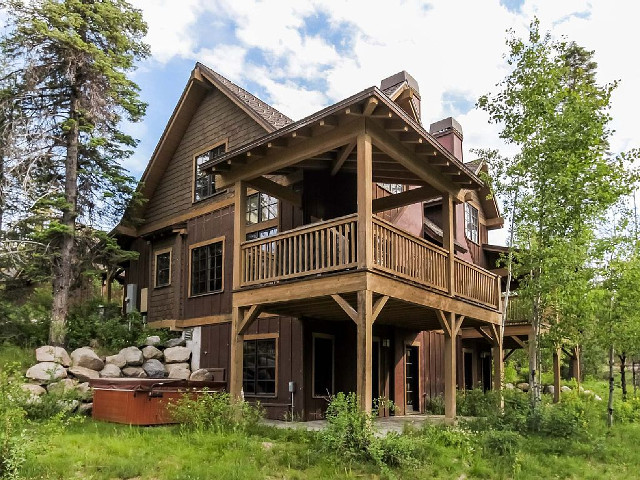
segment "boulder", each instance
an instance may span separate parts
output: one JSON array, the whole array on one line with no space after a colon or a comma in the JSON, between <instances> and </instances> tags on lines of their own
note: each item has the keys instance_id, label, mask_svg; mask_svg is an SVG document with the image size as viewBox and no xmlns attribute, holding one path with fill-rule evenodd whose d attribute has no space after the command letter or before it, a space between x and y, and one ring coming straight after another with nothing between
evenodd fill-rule
<instances>
[{"instance_id":1,"label":"boulder","mask_svg":"<svg viewBox=\"0 0 640 480\"><path fill-rule=\"evenodd\" d=\"M117 354L109 356L106 357L105 362L108 365L114 365L118 367L118 368L122 368L126 366L126 360L124 356L120 353Z\"/></svg>"},{"instance_id":2,"label":"boulder","mask_svg":"<svg viewBox=\"0 0 640 480\"><path fill-rule=\"evenodd\" d=\"M155 359L162 360L164 356L161 350L160 350L154 346L145 346L142 350L143 356L145 360L151 359Z\"/></svg>"},{"instance_id":3,"label":"boulder","mask_svg":"<svg viewBox=\"0 0 640 480\"><path fill-rule=\"evenodd\" d=\"M122 372L125 377L136 378L146 378L147 376L146 372L145 371L142 367L125 367L122 371Z\"/></svg>"},{"instance_id":4,"label":"boulder","mask_svg":"<svg viewBox=\"0 0 640 480\"><path fill-rule=\"evenodd\" d=\"M91 415L92 413L93 403L83 403L78 406L77 411L79 414L86 415Z\"/></svg>"},{"instance_id":5,"label":"boulder","mask_svg":"<svg viewBox=\"0 0 640 480\"><path fill-rule=\"evenodd\" d=\"M87 382L91 379L96 379L100 377L99 372L91 369L79 366L75 366L68 369L69 373L75 377L81 382Z\"/></svg>"},{"instance_id":6,"label":"boulder","mask_svg":"<svg viewBox=\"0 0 640 480\"><path fill-rule=\"evenodd\" d=\"M196 370L190 375L189 380L194 381L213 381L214 377L213 373L206 369L199 369L197 370Z\"/></svg>"},{"instance_id":7,"label":"boulder","mask_svg":"<svg viewBox=\"0 0 640 480\"><path fill-rule=\"evenodd\" d=\"M179 346L184 346L186 345L186 341L185 339L180 337L181 338L177 338L171 339L165 342L164 346L166 347L164 348L171 348Z\"/></svg>"},{"instance_id":8,"label":"boulder","mask_svg":"<svg viewBox=\"0 0 640 480\"><path fill-rule=\"evenodd\" d=\"M601 400L602 402L602 398L599 395L595 394L594 397L595 400L600 402Z\"/></svg>"},{"instance_id":9,"label":"boulder","mask_svg":"<svg viewBox=\"0 0 640 480\"><path fill-rule=\"evenodd\" d=\"M564 393L570 392L573 390L568 386L564 385L562 386L561 387L561 392Z\"/></svg>"},{"instance_id":10,"label":"boulder","mask_svg":"<svg viewBox=\"0 0 640 480\"><path fill-rule=\"evenodd\" d=\"M191 372L188 363L177 363L175 364L169 364L166 366L168 373L168 378L188 380L190 378Z\"/></svg>"},{"instance_id":11,"label":"boulder","mask_svg":"<svg viewBox=\"0 0 640 480\"><path fill-rule=\"evenodd\" d=\"M165 378L167 374L165 367L159 360L155 359L150 359L143 364L142 367L148 377L153 378Z\"/></svg>"},{"instance_id":12,"label":"boulder","mask_svg":"<svg viewBox=\"0 0 640 480\"><path fill-rule=\"evenodd\" d=\"M47 385L47 393L57 394L61 395L62 394L75 390L77 385L76 381L70 378L66 378L57 382Z\"/></svg>"},{"instance_id":13,"label":"boulder","mask_svg":"<svg viewBox=\"0 0 640 480\"><path fill-rule=\"evenodd\" d=\"M553 385L545 385L543 391L543 393L554 395L555 391L555 386Z\"/></svg>"},{"instance_id":14,"label":"boulder","mask_svg":"<svg viewBox=\"0 0 640 480\"><path fill-rule=\"evenodd\" d=\"M530 383L524 382L520 383L519 383L515 386L519 389L524 392L528 392L530 387L529 384Z\"/></svg>"},{"instance_id":15,"label":"boulder","mask_svg":"<svg viewBox=\"0 0 640 480\"><path fill-rule=\"evenodd\" d=\"M72 399L74 400L60 400L56 403L62 411L66 412L73 412L79 407L80 403L78 400Z\"/></svg>"},{"instance_id":16,"label":"boulder","mask_svg":"<svg viewBox=\"0 0 640 480\"><path fill-rule=\"evenodd\" d=\"M79 393L80 397L83 401L90 401L92 398L92 390L87 382L82 382L84 383L79 383L76 387L77 392Z\"/></svg>"},{"instance_id":17,"label":"boulder","mask_svg":"<svg viewBox=\"0 0 640 480\"><path fill-rule=\"evenodd\" d=\"M164 352L165 362L168 363L181 363L188 362L191 355L191 351L189 348L181 346L166 348Z\"/></svg>"},{"instance_id":18,"label":"boulder","mask_svg":"<svg viewBox=\"0 0 640 480\"><path fill-rule=\"evenodd\" d=\"M144 357L141 350L134 346L130 346L125 348L121 350L119 354L124 356L127 366L141 366L144 362Z\"/></svg>"},{"instance_id":19,"label":"boulder","mask_svg":"<svg viewBox=\"0 0 640 480\"><path fill-rule=\"evenodd\" d=\"M57 363L53 362L40 362L27 370L26 377L30 379L35 380L41 383L50 383L67 377L67 372L64 367Z\"/></svg>"},{"instance_id":20,"label":"boulder","mask_svg":"<svg viewBox=\"0 0 640 480\"><path fill-rule=\"evenodd\" d=\"M42 386L34 384L23 384L22 386L21 384L21 389L25 392L29 393L31 397L38 397L46 393L47 391Z\"/></svg>"},{"instance_id":21,"label":"boulder","mask_svg":"<svg viewBox=\"0 0 640 480\"><path fill-rule=\"evenodd\" d=\"M514 390L515 388L515 386L511 383L506 383L505 385L505 389L508 390Z\"/></svg>"},{"instance_id":22,"label":"boulder","mask_svg":"<svg viewBox=\"0 0 640 480\"><path fill-rule=\"evenodd\" d=\"M86 347L82 347L73 351L71 354L72 363L74 367L81 367L89 369L96 371L101 371L104 367L104 363L91 348Z\"/></svg>"},{"instance_id":23,"label":"boulder","mask_svg":"<svg viewBox=\"0 0 640 480\"><path fill-rule=\"evenodd\" d=\"M145 341L145 345L150 346L158 346L161 342L161 340L159 336L148 336Z\"/></svg>"},{"instance_id":24,"label":"boulder","mask_svg":"<svg viewBox=\"0 0 640 480\"><path fill-rule=\"evenodd\" d=\"M99 373L100 377L103 378L118 378L122 376L122 373L120 368L114 364L107 364Z\"/></svg>"},{"instance_id":25,"label":"boulder","mask_svg":"<svg viewBox=\"0 0 640 480\"><path fill-rule=\"evenodd\" d=\"M64 348L60 347L50 346L43 346L35 350L36 356L36 360L39 362L52 362L60 364L66 367L71 366L71 359L67 352Z\"/></svg>"},{"instance_id":26,"label":"boulder","mask_svg":"<svg viewBox=\"0 0 640 480\"><path fill-rule=\"evenodd\" d=\"M583 391L583 394L588 395L593 395L593 392L590 390L587 389Z\"/></svg>"}]
</instances>

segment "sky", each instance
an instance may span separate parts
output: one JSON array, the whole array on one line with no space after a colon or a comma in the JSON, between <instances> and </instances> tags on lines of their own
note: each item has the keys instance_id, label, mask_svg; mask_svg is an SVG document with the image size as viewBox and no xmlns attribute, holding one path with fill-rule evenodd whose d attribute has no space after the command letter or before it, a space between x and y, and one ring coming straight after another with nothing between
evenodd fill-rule
<instances>
[{"instance_id":1,"label":"sky","mask_svg":"<svg viewBox=\"0 0 640 480\"><path fill-rule=\"evenodd\" d=\"M514 148L503 143L499 137L500 126L489 124L487 113L474 108L479 95L497 91L496 84L510 72L505 58L507 30L511 29L523 38L534 15L539 18L542 31L548 31L557 39L565 37L596 53L599 83L621 81L612 98L612 152L619 152L640 146L640 129L636 125L636 117L640 111L640 65L638 61L640 2L611 0L582 1L568 0L435 0L431 1L325 0L130 0L134 6L141 9L149 27L146 42L150 45L152 56L140 64L132 78L141 88L141 98L149 104L143 123L126 125L126 130L141 142L126 166L137 179L141 176L197 60L204 63L292 118L297 120L371 86L380 86L380 80L402 70L409 72L420 85L423 126L453 115L462 124L464 135L464 161L473 160L472 148L496 148L506 155L514 154ZM505 231L492 232L490 242L504 243Z\"/></svg>"}]
</instances>

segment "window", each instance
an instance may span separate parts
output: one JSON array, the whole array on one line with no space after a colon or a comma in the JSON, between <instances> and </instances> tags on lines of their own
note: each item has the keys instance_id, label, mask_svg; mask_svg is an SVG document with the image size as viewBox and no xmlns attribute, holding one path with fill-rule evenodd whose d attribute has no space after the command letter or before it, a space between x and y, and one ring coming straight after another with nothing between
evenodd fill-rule
<instances>
[{"instance_id":1,"label":"window","mask_svg":"<svg viewBox=\"0 0 640 480\"><path fill-rule=\"evenodd\" d=\"M215 186L215 179L213 174L203 174L200 170L201 165L221 155L226 151L226 144L222 144L196 156L195 159L195 177L194 200L196 202L208 198L216 193Z\"/></svg>"},{"instance_id":2,"label":"window","mask_svg":"<svg viewBox=\"0 0 640 480\"><path fill-rule=\"evenodd\" d=\"M171 281L171 249L166 249L155 253L155 278L154 287L161 287L169 285Z\"/></svg>"},{"instance_id":3,"label":"window","mask_svg":"<svg viewBox=\"0 0 640 480\"><path fill-rule=\"evenodd\" d=\"M275 219L278 214L278 199L263 193L257 193L247 197L247 205L246 220L247 224L253 224Z\"/></svg>"},{"instance_id":4,"label":"window","mask_svg":"<svg viewBox=\"0 0 640 480\"><path fill-rule=\"evenodd\" d=\"M276 338L268 338L264 339L249 339L244 341L243 346L243 389L246 396L275 396L276 392Z\"/></svg>"},{"instance_id":5,"label":"window","mask_svg":"<svg viewBox=\"0 0 640 480\"><path fill-rule=\"evenodd\" d=\"M384 189L390 193L394 194L401 193L404 189L402 184L380 183L378 183L379 186Z\"/></svg>"},{"instance_id":6,"label":"window","mask_svg":"<svg viewBox=\"0 0 640 480\"><path fill-rule=\"evenodd\" d=\"M190 292L191 296L217 292L223 290L223 241L208 244L191 249L191 281Z\"/></svg>"},{"instance_id":7,"label":"window","mask_svg":"<svg viewBox=\"0 0 640 480\"><path fill-rule=\"evenodd\" d=\"M247 233L246 238L246 240L252 240L266 238L277 234L279 230L275 227L271 228L269 228L253 232Z\"/></svg>"},{"instance_id":8,"label":"window","mask_svg":"<svg viewBox=\"0 0 640 480\"><path fill-rule=\"evenodd\" d=\"M475 207L468 203L465 203L465 234L466 238L476 243L479 243L478 211Z\"/></svg>"},{"instance_id":9,"label":"window","mask_svg":"<svg viewBox=\"0 0 640 480\"><path fill-rule=\"evenodd\" d=\"M313 397L324 397L334 394L334 340L333 336L320 334L314 334L313 339L313 361L312 366L313 388Z\"/></svg>"}]
</instances>

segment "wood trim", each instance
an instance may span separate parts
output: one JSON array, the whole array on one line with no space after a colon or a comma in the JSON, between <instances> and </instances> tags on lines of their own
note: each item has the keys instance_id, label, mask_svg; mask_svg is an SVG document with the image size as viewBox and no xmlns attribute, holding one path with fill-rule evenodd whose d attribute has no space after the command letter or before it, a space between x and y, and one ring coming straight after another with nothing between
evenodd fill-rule
<instances>
[{"instance_id":1,"label":"wood trim","mask_svg":"<svg viewBox=\"0 0 640 480\"><path fill-rule=\"evenodd\" d=\"M246 334L243 336L245 341L246 340L268 339L274 338L272 339L279 339L279 333L260 333L258 334Z\"/></svg>"},{"instance_id":2,"label":"wood trim","mask_svg":"<svg viewBox=\"0 0 640 480\"><path fill-rule=\"evenodd\" d=\"M263 176L261 176L247 181L246 184L256 189L260 192L265 193L281 201L286 201L297 207L302 207L302 195L292 189L279 184Z\"/></svg>"},{"instance_id":3,"label":"wood trim","mask_svg":"<svg viewBox=\"0 0 640 480\"><path fill-rule=\"evenodd\" d=\"M153 275L152 284L154 289L167 287L171 286L172 281L172 277L173 247L168 247L153 251L153 264L152 269ZM169 253L169 283L161 285L157 285L157 257L165 253Z\"/></svg>"},{"instance_id":4,"label":"wood trim","mask_svg":"<svg viewBox=\"0 0 640 480\"><path fill-rule=\"evenodd\" d=\"M226 236L220 236L200 242L198 242L188 246L187 259L188 267L187 294L187 298L196 298L207 295L223 293L225 287L224 280L226 251ZM219 242L222 242L222 268L221 289L219 290L192 295L191 285L192 273L192 249L198 248Z\"/></svg>"},{"instance_id":5,"label":"wood trim","mask_svg":"<svg viewBox=\"0 0 640 480\"><path fill-rule=\"evenodd\" d=\"M335 335L328 334L316 332L312 332L312 357L311 361L312 365L312 375L311 384L312 398L317 399L322 399L327 397L323 395L316 395L315 388L315 339L318 338L330 339L332 342L332 388L331 395L335 395Z\"/></svg>"},{"instance_id":6,"label":"wood trim","mask_svg":"<svg viewBox=\"0 0 640 480\"><path fill-rule=\"evenodd\" d=\"M200 216L225 208L234 204L234 199L232 198L226 198L213 203L196 208L192 208L186 213L167 218L159 221L152 222L142 226L137 231L137 236L142 236L175 224L181 223ZM211 197L202 201L209 200L214 197Z\"/></svg>"},{"instance_id":7,"label":"wood trim","mask_svg":"<svg viewBox=\"0 0 640 480\"><path fill-rule=\"evenodd\" d=\"M225 152L228 151L228 136L225 139L217 142L211 145L206 148L198 150L192 156L192 165L191 188L191 203L192 205L206 200L224 191L224 188L219 192L217 191L213 194L208 197L195 201L195 187L197 175L196 157L213 149L218 147L223 144L225 145ZM214 187L215 185L215 177L214 179Z\"/></svg>"},{"instance_id":8,"label":"wood trim","mask_svg":"<svg viewBox=\"0 0 640 480\"><path fill-rule=\"evenodd\" d=\"M262 222L257 223L245 226L245 235L254 232L272 228L278 228L278 233L280 233L279 228L279 216L276 218ZM242 242L246 241L246 238L241 241Z\"/></svg>"}]
</instances>

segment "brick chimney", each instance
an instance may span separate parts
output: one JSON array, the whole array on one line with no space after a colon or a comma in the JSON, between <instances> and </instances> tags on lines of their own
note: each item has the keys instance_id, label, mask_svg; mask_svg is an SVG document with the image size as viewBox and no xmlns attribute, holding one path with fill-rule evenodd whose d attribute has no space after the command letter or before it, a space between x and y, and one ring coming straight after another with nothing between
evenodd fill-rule
<instances>
[{"instance_id":1,"label":"brick chimney","mask_svg":"<svg viewBox=\"0 0 640 480\"><path fill-rule=\"evenodd\" d=\"M409 74L405 71L402 71L382 80L380 88L384 93L401 106L404 110L418 121L420 121L421 111L419 88L417 81Z\"/></svg>"},{"instance_id":2,"label":"brick chimney","mask_svg":"<svg viewBox=\"0 0 640 480\"><path fill-rule=\"evenodd\" d=\"M459 160L463 162L463 150L462 148L463 134L461 125L453 117L448 117L448 118L441 120L430 125L429 131L437 140L443 146Z\"/></svg>"}]
</instances>

